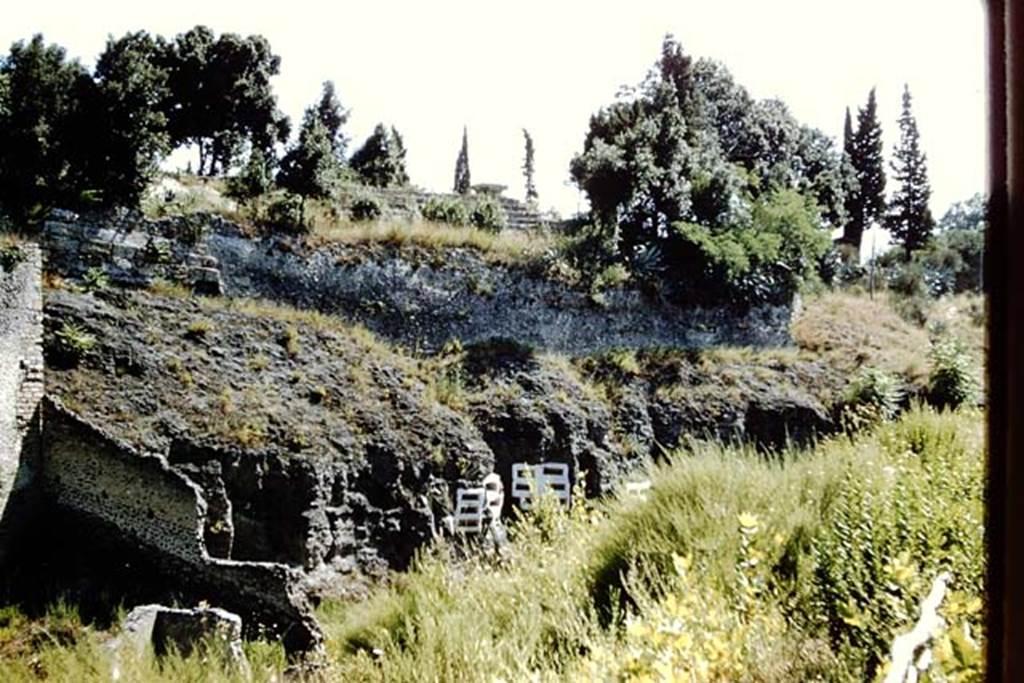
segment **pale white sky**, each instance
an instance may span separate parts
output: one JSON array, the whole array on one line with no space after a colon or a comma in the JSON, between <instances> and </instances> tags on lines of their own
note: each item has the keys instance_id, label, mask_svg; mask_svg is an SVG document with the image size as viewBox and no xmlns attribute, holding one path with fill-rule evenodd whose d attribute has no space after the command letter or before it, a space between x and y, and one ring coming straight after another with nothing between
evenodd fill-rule
<instances>
[{"instance_id":1,"label":"pale white sky","mask_svg":"<svg viewBox=\"0 0 1024 683\"><path fill-rule=\"evenodd\" d=\"M583 206L567 175L570 158L581 149L590 114L612 101L619 86L638 83L658 56L663 35L672 32L691 56L722 60L754 97L781 97L797 118L841 139L844 108L861 106L873 84L877 89L886 155L896 141L902 83L909 82L933 189L933 212L939 217L950 203L984 189L986 173L984 23L983 0L689 0L600 3L571 0L401 2L382 0L353 7L351 3L182 0L154 3L118 0L6 2L0 22L0 50L39 31L91 67L108 34L144 29L170 37L201 22L219 32L263 33L283 62L275 86L282 109L297 123L304 108L318 97L322 80L333 79L343 104L352 110L347 129L354 150L380 121L395 125L405 137L411 181L430 190L450 191L463 123L468 126L472 181L505 183L511 196L522 196L523 126L530 130L536 145L536 175L541 205L568 214Z\"/></svg>"}]
</instances>

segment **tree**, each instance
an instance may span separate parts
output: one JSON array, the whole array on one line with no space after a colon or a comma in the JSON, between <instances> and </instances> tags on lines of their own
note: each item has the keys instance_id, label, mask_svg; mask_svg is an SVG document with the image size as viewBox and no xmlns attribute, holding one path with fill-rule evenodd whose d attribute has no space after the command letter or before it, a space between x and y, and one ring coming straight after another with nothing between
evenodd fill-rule
<instances>
[{"instance_id":1,"label":"tree","mask_svg":"<svg viewBox=\"0 0 1024 683\"><path fill-rule=\"evenodd\" d=\"M217 38L208 27L198 26L178 36L166 51L165 60L169 73L170 96L166 105L172 144L196 144L200 155L199 173L211 175L226 170L244 148L246 141L265 150L287 139L289 131L288 119L278 110L270 79L280 71L280 58L273 54L267 40L258 34L244 38L236 34L226 33Z\"/></svg>"},{"instance_id":2,"label":"tree","mask_svg":"<svg viewBox=\"0 0 1024 683\"><path fill-rule=\"evenodd\" d=\"M660 58L639 87L626 90L616 102L592 115L582 151L571 160L571 175L590 201L592 223L587 249L603 261L624 261L638 278L670 278L676 291L693 298L723 296L745 301L785 298L812 267L827 243L818 204L838 219L842 212L841 164L830 139L819 131L799 125L782 102L771 100L755 102L722 65L704 59L693 63L669 35L663 43Z\"/></svg>"},{"instance_id":3,"label":"tree","mask_svg":"<svg viewBox=\"0 0 1024 683\"><path fill-rule=\"evenodd\" d=\"M468 154L468 145L467 130L465 126L462 138L462 143L455 167L454 192L461 194L469 194L471 182Z\"/></svg>"},{"instance_id":4,"label":"tree","mask_svg":"<svg viewBox=\"0 0 1024 683\"><path fill-rule=\"evenodd\" d=\"M331 143L329 132L317 114L315 108L308 108L305 113L302 126L297 140L282 160L277 183L285 189L300 196L302 200L300 220L304 221L305 199L310 198L328 198L339 180L340 168Z\"/></svg>"},{"instance_id":5,"label":"tree","mask_svg":"<svg viewBox=\"0 0 1024 683\"><path fill-rule=\"evenodd\" d=\"M0 60L0 198L0 204L13 216L24 219L34 212L77 199L81 170L74 167L74 147L80 141L69 135L71 121L80 115L81 93L91 86L89 75L77 61L67 61L64 49L56 45L47 45L42 35L37 34L27 43L20 41L12 45L7 56Z\"/></svg>"},{"instance_id":6,"label":"tree","mask_svg":"<svg viewBox=\"0 0 1024 683\"><path fill-rule=\"evenodd\" d=\"M954 202L939 220L937 227L939 231L957 230L986 231L988 222L988 203L985 195L978 193L964 201Z\"/></svg>"},{"instance_id":7,"label":"tree","mask_svg":"<svg viewBox=\"0 0 1024 683\"><path fill-rule=\"evenodd\" d=\"M525 179L525 197L527 202L536 202L538 195L534 179L534 146L532 138L527 130L524 127L523 131L525 144L525 152L524 163L522 168Z\"/></svg>"},{"instance_id":8,"label":"tree","mask_svg":"<svg viewBox=\"0 0 1024 683\"><path fill-rule=\"evenodd\" d=\"M396 162L396 172L394 180L394 184L400 186L405 186L409 184L409 178L406 167L406 161L407 151L404 143L404 139L396 128L393 125L390 130L391 132L392 145L391 149Z\"/></svg>"},{"instance_id":9,"label":"tree","mask_svg":"<svg viewBox=\"0 0 1024 683\"><path fill-rule=\"evenodd\" d=\"M169 151L169 138L166 117L161 108L169 93L168 76L159 59L164 47L160 40L142 31L108 40L105 51L100 55L94 73L95 85L86 103L88 125L72 132L78 139L79 150L86 153L81 165L87 168L84 184L100 193L104 204L137 206L155 174L161 161Z\"/></svg>"},{"instance_id":10,"label":"tree","mask_svg":"<svg viewBox=\"0 0 1024 683\"><path fill-rule=\"evenodd\" d=\"M390 133L383 123L379 123L361 148L353 154L350 163L351 168L356 171L365 183L377 187L386 187L405 184L408 180L404 166L404 158L405 150L400 137L392 127Z\"/></svg>"},{"instance_id":11,"label":"tree","mask_svg":"<svg viewBox=\"0 0 1024 683\"><path fill-rule=\"evenodd\" d=\"M885 195L885 177L881 133L881 128L877 118L877 107L874 87L871 88L866 106L858 110L857 127L851 147L851 163L855 173L857 189L848 205L849 220L844 229L843 242L850 245L859 252L863 232L875 221L881 218L886 208Z\"/></svg>"},{"instance_id":12,"label":"tree","mask_svg":"<svg viewBox=\"0 0 1024 683\"><path fill-rule=\"evenodd\" d=\"M931 190L927 175L926 157L921 149L917 124L911 110L911 96L909 87L905 85L902 100L902 112L899 120L900 140L895 149L891 167L898 185L888 205L885 220L886 227L898 243L903 246L905 257L908 261L913 252L923 247L931 235L935 225L929 206Z\"/></svg>"},{"instance_id":13,"label":"tree","mask_svg":"<svg viewBox=\"0 0 1024 683\"><path fill-rule=\"evenodd\" d=\"M336 155L340 161L344 161L344 154L348 140L341 132L341 128L348 120L349 112L343 108L336 94L333 82L328 80L323 83L321 98L316 107L316 113L326 129Z\"/></svg>"}]
</instances>

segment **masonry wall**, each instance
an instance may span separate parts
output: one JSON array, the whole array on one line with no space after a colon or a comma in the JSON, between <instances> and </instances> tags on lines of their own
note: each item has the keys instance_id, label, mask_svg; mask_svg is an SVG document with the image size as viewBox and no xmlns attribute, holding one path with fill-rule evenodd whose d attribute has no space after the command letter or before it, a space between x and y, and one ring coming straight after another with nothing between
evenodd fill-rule
<instances>
[{"instance_id":1,"label":"masonry wall","mask_svg":"<svg viewBox=\"0 0 1024 683\"><path fill-rule=\"evenodd\" d=\"M778 346L790 343L791 305L766 305L742 308L723 306L687 306L653 300L636 288L622 286L606 289L599 298L526 266L496 265L469 249L450 249L440 256L415 250L377 249L330 245L315 249L279 237L256 239L244 235L240 228L220 218L210 217L202 239L185 251L175 245L172 262L155 267L143 257L145 246L183 229L171 219L157 222L121 217L111 224L62 215L45 223L46 245L51 266L78 275L89 262L106 269L112 277L130 284L144 284L159 276L231 296L267 298L333 314L364 325L381 336L414 348L437 350L453 337L467 343L503 336L537 348L573 354L585 354L617 347L667 346L696 348L718 345ZM104 253L119 254L117 258L103 259Z\"/></svg>"},{"instance_id":2,"label":"masonry wall","mask_svg":"<svg viewBox=\"0 0 1024 683\"><path fill-rule=\"evenodd\" d=\"M46 429L39 482L47 503L76 520L77 534L98 534L115 539L126 554L141 553L163 568L164 581L184 589L196 599L206 599L240 614L249 630L259 626L280 637L290 652L317 648L323 639L301 586L301 573L284 565L266 562L243 562L211 558L204 546L203 531L207 506L199 487L182 474L171 469L162 455L141 453L46 399L44 414ZM50 529L56 543L65 529ZM145 576L139 581L152 581L154 577Z\"/></svg>"},{"instance_id":3,"label":"masonry wall","mask_svg":"<svg viewBox=\"0 0 1024 683\"><path fill-rule=\"evenodd\" d=\"M11 272L0 271L0 566L4 565L12 548L31 515L33 483L38 464L40 424L39 407L43 392L41 254L37 245L27 244L18 247L24 258Z\"/></svg>"}]
</instances>

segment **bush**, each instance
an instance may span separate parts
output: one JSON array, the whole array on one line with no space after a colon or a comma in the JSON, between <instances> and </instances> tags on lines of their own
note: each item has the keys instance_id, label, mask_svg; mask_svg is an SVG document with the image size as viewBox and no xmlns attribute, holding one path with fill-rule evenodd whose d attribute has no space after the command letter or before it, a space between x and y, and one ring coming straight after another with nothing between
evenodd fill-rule
<instances>
[{"instance_id":1,"label":"bush","mask_svg":"<svg viewBox=\"0 0 1024 683\"><path fill-rule=\"evenodd\" d=\"M383 208L380 201L374 197L364 196L353 201L349 209L349 215L351 220L359 222L377 220L383 215Z\"/></svg>"},{"instance_id":2,"label":"bush","mask_svg":"<svg viewBox=\"0 0 1024 683\"><path fill-rule=\"evenodd\" d=\"M274 185L273 162L273 157L257 147L251 150L248 161L238 174L229 178L227 182L227 195L240 200L250 200L270 192Z\"/></svg>"},{"instance_id":3,"label":"bush","mask_svg":"<svg viewBox=\"0 0 1024 683\"><path fill-rule=\"evenodd\" d=\"M60 360L64 363L70 365L76 365L85 357L92 353L97 344L96 337L78 324L71 322L64 322L54 335L55 341L55 349Z\"/></svg>"},{"instance_id":4,"label":"bush","mask_svg":"<svg viewBox=\"0 0 1024 683\"><path fill-rule=\"evenodd\" d=\"M287 194L282 197L273 201L267 209L267 222L272 229L281 232L292 234L305 234L309 229L305 221L303 209L303 200L299 195Z\"/></svg>"},{"instance_id":5,"label":"bush","mask_svg":"<svg viewBox=\"0 0 1024 683\"><path fill-rule=\"evenodd\" d=\"M941 407L957 407L976 403L980 396L980 388L964 345L959 339L952 337L944 337L933 343L931 351L932 368L928 382L928 399L931 404Z\"/></svg>"},{"instance_id":6,"label":"bush","mask_svg":"<svg viewBox=\"0 0 1024 683\"><path fill-rule=\"evenodd\" d=\"M862 369L848 388L842 402L841 420L847 429L855 430L874 422L892 419L897 415L904 397L904 388L902 382L897 376L871 367Z\"/></svg>"},{"instance_id":7,"label":"bush","mask_svg":"<svg viewBox=\"0 0 1024 683\"><path fill-rule=\"evenodd\" d=\"M833 483L834 495L822 509L826 522L812 544L814 597L805 611L824 616L835 652L861 675L849 675L850 680L870 680L888 654L894 636L909 630L918 617L921 601L940 571L951 571L956 594L945 602L948 609L964 595L977 605L972 614L956 614L959 627L967 620L980 627L985 568L983 484L984 461L980 419L970 429L962 430L963 422L922 411L880 430L876 438L878 446L858 462L847 464L845 476Z\"/></svg>"},{"instance_id":8,"label":"bush","mask_svg":"<svg viewBox=\"0 0 1024 683\"><path fill-rule=\"evenodd\" d=\"M423 206L421 213L424 219L436 222L461 226L469 224L469 212L464 202L458 198L450 197L431 197Z\"/></svg>"},{"instance_id":9,"label":"bush","mask_svg":"<svg viewBox=\"0 0 1024 683\"><path fill-rule=\"evenodd\" d=\"M18 245L11 243L0 243L0 271L5 272L12 272L19 264L25 260L25 256L24 252Z\"/></svg>"},{"instance_id":10,"label":"bush","mask_svg":"<svg viewBox=\"0 0 1024 683\"><path fill-rule=\"evenodd\" d=\"M177 218L175 227L177 236L180 241L186 245L193 246L197 244L203 239L206 229L206 225L202 217L197 215L184 215Z\"/></svg>"},{"instance_id":11,"label":"bush","mask_svg":"<svg viewBox=\"0 0 1024 683\"><path fill-rule=\"evenodd\" d=\"M103 268L99 267L90 267L83 275L84 288L88 291L96 291L106 289L109 285L109 277Z\"/></svg>"},{"instance_id":12,"label":"bush","mask_svg":"<svg viewBox=\"0 0 1024 683\"><path fill-rule=\"evenodd\" d=\"M480 197L474 201L469 212L469 222L474 226L481 229L493 231L499 231L507 225L507 219L504 210L499 201L491 197Z\"/></svg>"},{"instance_id":13,"label":"bush","mask_svg":"<svg viewBox=\"0 0 1024 683\"><path fill-rule=\"evenodd\" d=\"M788 190L774 193L757 201L752 210L749 222L717 227L697 223L681 222L673 225L667 240L666 273L689 290L689 298L724 299L742 303L786 301L803 282L816 280L819 260L829 247L828 234L820 229L817 209L798 193Z\"/></svg>"}]
</instances>

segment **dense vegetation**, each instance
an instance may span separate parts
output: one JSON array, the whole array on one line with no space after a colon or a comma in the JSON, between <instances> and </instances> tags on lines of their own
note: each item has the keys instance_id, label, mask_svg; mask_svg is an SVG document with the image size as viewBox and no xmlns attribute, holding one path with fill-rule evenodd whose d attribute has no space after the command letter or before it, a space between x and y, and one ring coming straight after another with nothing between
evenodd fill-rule
<instances>
[{"instance_id":1,"label":"dense vegetation","mask_svg":"<svg viewBox=\"0 0 1024 683\"><path fill-rule=\"evenodd\" d=\"M884 670L892 638L913 626L921 600L940 570L952 571L954 584L942 611L949 624L932 649L945 680L980 680L984 566L982 480L984 467L981 413L971 410L954 413L916 409L895 423L886 423L858 437L839 436L805 452L788 451L768 460L754 452L695 443L674 453L649 474L654 486L649 492L576 507L569 516L549 507L512 527L513 544L500 559L478 554L464 557L453 547L441 546L422 556L415 569L359 604L324 603L319 614L328 631L328 660L319 675L331 680L523 680L531 677L630 680L696 675L699 680L869 680ZM5 680L33 680L41 675L64 680L107 680L112 660L100 654L104 635L80 624L71 609L58 605L49 615L31 621L10 608L0 616L0 670ZM129 680L232 679L203 658L155 660L150 657L120 663ZM256 680L273 680L285 665L278 646L258 642L247 645Z\"/></svg>"}]
</instances>

